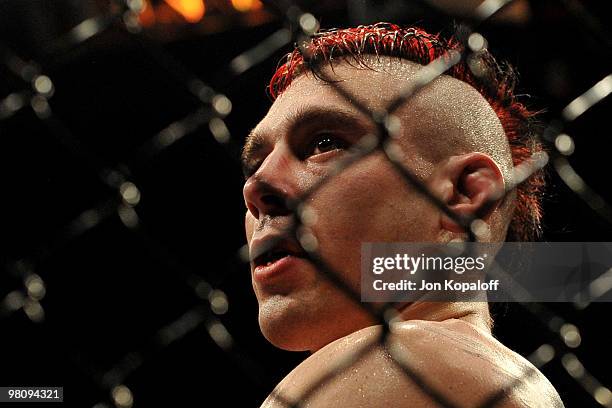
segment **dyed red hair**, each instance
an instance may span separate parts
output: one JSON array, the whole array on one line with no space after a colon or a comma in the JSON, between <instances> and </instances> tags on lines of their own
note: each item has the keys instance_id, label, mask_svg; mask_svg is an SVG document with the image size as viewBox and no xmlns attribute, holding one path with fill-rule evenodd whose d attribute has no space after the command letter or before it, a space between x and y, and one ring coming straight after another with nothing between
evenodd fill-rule
<instances>
[{"instance_id":1,"label":"dyed red hair","mask_svg":"<svg viewBox=\"0 0 612 408\"><path fill-rule=\"evenodd\" d=\"M290 84L292 80L309 69L315 76L321 78L317 71L323 63L331 64L334 59L346 58L349 63L355 63L360 67L369 68L361 56L368 54L394 56L424 65L445 54L450 50L460 48L460 42L453 38L446 40L415 27L404 28L388 23L377 24L344 29L335 29L317 32L304 47L306 56L298 47L285 56L272 78L267 90L274 101ZM480 92L493 108L500 120L510 145L514 166L521 163L543 149L534 132L536 112L530 111L514 95L516 76L511 67L499 65L486 49L477 53L471 61L464 59L449 69L446 74L468 83ZM545 183L543 172L539 170L517 187L516 207L510 223L506 240L511 241L531 241L541 237L541 219L542 215L541 202Z\"/></svg>"}]
</instances>

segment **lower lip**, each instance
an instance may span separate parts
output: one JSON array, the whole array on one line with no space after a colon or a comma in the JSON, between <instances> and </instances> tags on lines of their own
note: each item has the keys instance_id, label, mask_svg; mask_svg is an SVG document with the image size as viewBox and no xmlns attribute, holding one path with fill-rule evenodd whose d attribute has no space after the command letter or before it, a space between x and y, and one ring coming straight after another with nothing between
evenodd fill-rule
<instances>
[{"instance_id":1,"label":"lower lip","mask_svg":"<svg viewBox=\"0 0 612 408\"><path fill-rule=\"evenodd\" d=\"M307 260L303 258L289 255L281 258L270 264L257 266L254 270L254 278L259 281L265 281L275 277L286 273L295 268L299 266L300 263L307 262Z\"/></svg>"}]
</instances>

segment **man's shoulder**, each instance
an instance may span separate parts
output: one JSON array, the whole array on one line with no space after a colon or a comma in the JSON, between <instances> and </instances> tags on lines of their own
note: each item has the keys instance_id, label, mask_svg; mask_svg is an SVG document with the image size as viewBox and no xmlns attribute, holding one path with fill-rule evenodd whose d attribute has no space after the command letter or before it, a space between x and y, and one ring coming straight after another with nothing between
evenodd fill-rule
<instances>
[{"instance_id":1,"label":"man's shoulder","mask_svg":"<svg viewBox=\"0 0 612 408\"><path fill-rule=\"evenodd\" d=\"M486 332L460 320L453 319L440 322L413 320L392 325L389 333L385 336L380 326L368 327L332 342L309 357L286 377L274 391L291 400L306 399L306 406L319 407L337 406L340 400L344 406L360 406L419 407L436 406L434 398L444 398L454 406L476 406L495 395L500 399L499 407L559 407L563 406L554 388L542 374L529 362L503 345ZM267 406L275 406L270 397ZM319 383L315 392L309 392ZM384 346L379 344L385 338Z\"/></svg>"},{"instance_id":2,"label":"man's shoulder","mask_svg":"<svg viewBox=\"0 0 612 408\"><path fill-rule=\"evenodd\" d=\"M501 407L563 407L560 397L550 382L532 363L497 340L488 332L459 319L450 319L442 322L418 321L403 322L393 327L386 349L396 360L419 373L424 373L425 378L430 379L433 388L454 397L459 406L465 405L465 401L469 401L468 405L480 406L490 398L497 398Z\"/></svg>"}]
</instances>

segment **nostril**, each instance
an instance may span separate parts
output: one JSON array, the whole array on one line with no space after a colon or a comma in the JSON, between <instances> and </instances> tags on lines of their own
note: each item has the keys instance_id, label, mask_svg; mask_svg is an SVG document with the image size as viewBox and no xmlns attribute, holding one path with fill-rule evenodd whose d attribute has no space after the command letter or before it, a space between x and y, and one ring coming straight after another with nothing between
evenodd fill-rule
<instances>
[{"instance_id":1,"label":"nostril","mask_svg":"<svg viewBox=\"0 0 612 408\"><path fill-rule=\"evenodd\" d=\"M287 194L285 190L272 185L268 182L255 177L246 183L243 191L246 205L253 216L258 219L263 215L284 215L288 213L288 205L286 200Z\"/></svg>"},{"instance_id":2,"label":"nostril","mask_svg":"<svg viewBox=\"0 0 612 408\"><path fill-rule=\"evenodd\" d=\"M261 199L262 203L266 205L267 207L276 208L282 208L286 207L284 199L279 196L271 194L268 194L261 197Z\"/></svg>"},{"instance_id":3,"label":"nostril","mask_svg":"<svg viewBox=\"0 0 612 408\"><path fill-rule=\"evenodd\" d=\"M252 204L253 203L247 201L246 204L247 209L255 219L258 219L259 217L259 212L256 206Z\"/></svg>"}]
</instances>

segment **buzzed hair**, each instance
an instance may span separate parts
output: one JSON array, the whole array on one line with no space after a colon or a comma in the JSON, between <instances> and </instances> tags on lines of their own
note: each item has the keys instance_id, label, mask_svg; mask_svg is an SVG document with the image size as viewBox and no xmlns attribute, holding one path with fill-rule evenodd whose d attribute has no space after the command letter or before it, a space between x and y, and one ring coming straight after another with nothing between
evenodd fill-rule
<instances>
[{"instance_id":1,"label":"buzzed hair","mask_svg":"<svg viewBox=\"0 0 612 408\"><path fill-rule=\"evenodd\" d=\"M306 57L298 46L284 57L269 84L268 92L273 101L291 84L292 80L306 72L311 72L315 77L327 81L326 77L320 74L321 67L332 64L341 58L362 68L371 69L365 56L372 55L396 57L425 65L461 46L460 42L453 38L446 40L415 27L402 28L389 22L351 28L326 30L316 33L304 47L307 51ZM513 165L517 166L543 150L543 146L537 139L538 122L535 118L537 112L528 109L515 95L516 74L508 64L499 64L487 49L478 52L477 57L469 62L464 59L450 68L445 74L467 83L476 89L490 105L500 121L510 147ZM542 201L545 184L543 170L538 170L527 179L516 186L515 208L509 223L506 241L534 241L540 239L542 234ZM476 67L479 75L474 73Z\"/></svg>"}]
</instances>

